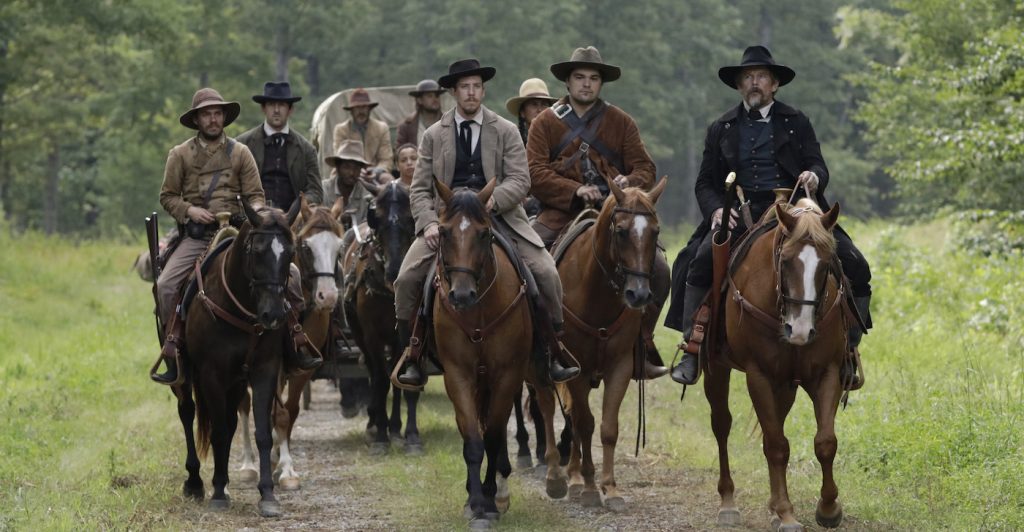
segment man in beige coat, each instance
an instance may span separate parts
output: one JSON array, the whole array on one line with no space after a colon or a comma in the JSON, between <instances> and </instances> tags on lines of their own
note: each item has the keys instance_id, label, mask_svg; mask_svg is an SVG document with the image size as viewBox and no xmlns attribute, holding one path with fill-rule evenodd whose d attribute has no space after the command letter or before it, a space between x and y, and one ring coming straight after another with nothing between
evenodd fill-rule
<instances>
[{"instance_id":1,"label":"man in beige coat","mask_svg":"<svg viewBox=\"0 0 1024 532\"><path fill-rule=\"evenodd\" d=\"M366 90L359 88L350 93L348 105L343 107L350 115L350 119L337 125L333 132L333 148L332 153L337 152L344 140L357 140L363 143L364 150L364 157L370 166L363 174L379 174L390 170L393 165L393 151L388 124L384 122L370 117L370 111L379 104L373 101Z\"/></svg>"},{"instance_id":2,"label":"man in beige coat","mask_svg":"<svg viewBox=\"0 0 1024 532\"><path fill-rule=\"evenodd\" d=\"M398 335L404 347L409 342L409 323L415 312L426 276L435 257L439 241L438 218L439 199L434 188L434 176L452 188L466 187L480 191L492 178L498 181L486 208L507 225L506 236L514 242L521 257L536 279L542 301L551 319L534 321L552 324L554 330L537 331L549 338L549 354L553 353L549 374L554 382L564 382L578 375L579 367L562 368L557 359L565 348L557 341L562 325L562 287L553 259L534 230L529 225L522 203L531 187L525 149L516 126L483 106L484 83L494 76L495 68L481 66L475 58L454 62L449 68L449 73L437 80L442 87L449 89L456 102L455 108L447 112L425 132L419 147L419 156L410 191L410 198L417 236L405 257L394 285ZM423 384L423 376L414 360L406 366L398 378L404 385L419 386Z\"/></svg>"}]
</instances>

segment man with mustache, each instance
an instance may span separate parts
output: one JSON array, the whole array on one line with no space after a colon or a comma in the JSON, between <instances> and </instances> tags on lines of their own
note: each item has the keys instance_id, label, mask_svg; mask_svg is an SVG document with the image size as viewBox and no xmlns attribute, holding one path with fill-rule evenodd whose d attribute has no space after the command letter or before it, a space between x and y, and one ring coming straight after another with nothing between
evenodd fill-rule
<instances>
[{"instance_id":1,"label":"man with mustache","mask_svg":"<svg viewBox=\"0 0 1024 532\"><path fill-rule=\"evenodd\" d=\"M398 127L396 133L396 147L400 147L406 144L417 146L427 128L441 118L441 96L444 91L434 80L426 79L419 82L414 90L408 93L415 101L416 112L405 119Z\"/></svg>"},{"instance_id":2,"label":"man with mustache","mask_svg":"<svg viewBox=\"0 0 1024 532\"><path fill-rule=\"evenodd\" d=\"M336 153L345 140L358 140L363 144L365 160L369 162L369 167L365 168L360 176L364 178L372 176L377 178L386 172L391 170L393 163L393 150L390 137L390 130L385 122L370 117L371 110L378 105L364 88L357 88L349 96L349 104L343 107L350 115L350 119L336 126L333 132L333 148L331 153Z\"/></svg>"},{"instance_id":3,"label":"man with mustache","mask_svg":"<svg viewBox=\"0 0 1024 532\"><path fill-rule=\"evenodd\" d=\"M776 91L794 79L795 71L774 61L768 49L763 46L751 46L745 50L740 65L723 67L717 72L722 82L739 92L742 100L708 127L702 162L695 186L697 200L704 218L687 247L680 255L673 269L678 273L674 282L673 303L665 324L682 331L688 340L693 328L692 318L712 283L711 235L722 223L728 223L735 238L747 229L735 209L724 214L725 178L729 172L737 172L737 185L743 188L754 222L775 202L774 189L808 186L821 208L826 210L830 207L823 194L830 177L809 118L800 111L775 99ZM856 307L866 325L870 327L870 272L867 262L843 229L836 225L834 232L844 273L849 277ZM697 354L686 353L672 372L672 378L683 384L694 384L698 377ZM848 390L860 388L855 358L851 358L841 367L840 378ZM849 346L856 350L863 332L855 323L850 329ZM693 258L687 266L687 258L691 253Z\"/></svg>"}]
</instances>

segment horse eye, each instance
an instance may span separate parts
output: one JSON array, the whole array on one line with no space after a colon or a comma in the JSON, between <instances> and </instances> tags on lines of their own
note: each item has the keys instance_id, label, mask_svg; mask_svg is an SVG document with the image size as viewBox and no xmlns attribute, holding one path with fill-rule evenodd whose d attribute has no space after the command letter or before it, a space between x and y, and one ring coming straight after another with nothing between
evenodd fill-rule
<instances>
[{"instance_id":1,"label":"horse eye","mask_svg":"<svg viewBox=\"0 0 1024 532\"><path fill-rule=\"evenodd\" d=\"M615 226L615 232L616 236L623 237L627 234L627 229L623 227L619 226Z\"/></svg>"},{"instance_id":2,"label":"horse eye","mask_svg":"<svg viewBox=\"0 0 1024 532\"><path fill-rule=\"evenodd\" d=\"M479 238L483 241L485 241L491 239L491 231L489 230L485 230L480 232Z\"/></svg>"}]
</instances>

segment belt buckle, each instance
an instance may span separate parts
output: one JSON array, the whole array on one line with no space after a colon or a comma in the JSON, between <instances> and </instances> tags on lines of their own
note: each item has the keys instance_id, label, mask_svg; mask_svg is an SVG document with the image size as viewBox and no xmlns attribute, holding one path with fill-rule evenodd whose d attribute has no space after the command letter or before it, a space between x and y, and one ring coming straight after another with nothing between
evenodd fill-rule
<instances>
[{"instance_id":1,"label":"belt buckle","mask_svg":"<svg viewBox=\"0 0 1024 532\"><path fill-rule=\"evenodd\" d=\"M582 141L580 146L579 151L584 154L587 154L590 148L590 144L584 141Z\"/></svg>"}]
</instances>

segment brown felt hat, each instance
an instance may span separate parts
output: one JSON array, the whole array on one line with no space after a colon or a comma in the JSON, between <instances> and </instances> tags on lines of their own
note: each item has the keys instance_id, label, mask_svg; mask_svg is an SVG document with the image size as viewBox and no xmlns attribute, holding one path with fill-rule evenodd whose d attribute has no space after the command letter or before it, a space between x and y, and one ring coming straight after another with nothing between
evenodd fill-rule
<instances>
[{"instance_id":1,"label":"brown felt hat","mask_svg":"<svg viewBox=\"0 0 1024 532\"><path fill-rule=\"evenodd\" d=\"M198 126L195 122L195 116L200 109L213 106L222 106L225 117L224 128L229 125L240 115L240 104L237 102L224 101L219 92L211 88L201 88L195 92L192 101L192 106L188 111L180 116L179 121L183 126L191 129L198 130Z\"/></svg>"},{"instance_id":2,"label":"brown felt hat","mask_svg":"<svg viewBox=\"0 0 1024 532\"><path fill-rule=\"evenodd\" d=\"M364 157L364 145L362 141L358 140L345 140L340 144L338 149L334 155L326 157L323 161L333 166L344 160L349 160L357 162L364 166L370 166Z\"/></svg>"},{"instance_id":3,"label":"brown felt hat","mask_svg":"<svg viewBox=\"0 0 1024 532\"><path fill-rule=\"evenodd\" d=\"M506 101L506 108L513 117L518 117L521 106L527 101L533 99L537 99L545 101L549 106L558 100L550 96L546 83L542 80L538 78L531 78L524 81L521 85L519 91L519 96L511 98Z\"/></svg>"},{"instance_id":4,"label":"brown felt hat","mask_svg":"<svg viewBox=\"0 0 1024 532\"><path fill-rule=\"evenodd\" d=\"M557 63L550 66L550 70L555 77L561 81L566 81L571 72L578 68L591 68L597 70L601 75L603 84L619 79L621 72L619 67L605 63L602 58L599 51L594 46L588 46L584 48L576 48L573 53L569 61Z\"/></svg>"},{"instance_id":5,"label":"brown felt hat","mask_svg":"<svg viewBox=\"0 0 1024 532\"><path fill-rule=\"evenodd\" d=\"M349 101L347 106L343 106L343 110L350 110L355 107L366 106L372 109L378 105L378 102L374 102L367 91L362 88L358 88L349 95Z\"/></svg>"}]
</instances>

